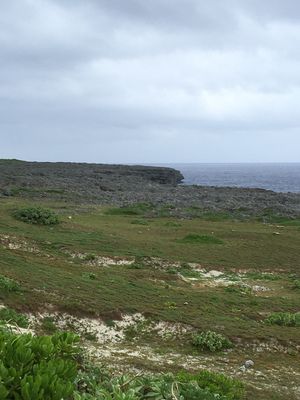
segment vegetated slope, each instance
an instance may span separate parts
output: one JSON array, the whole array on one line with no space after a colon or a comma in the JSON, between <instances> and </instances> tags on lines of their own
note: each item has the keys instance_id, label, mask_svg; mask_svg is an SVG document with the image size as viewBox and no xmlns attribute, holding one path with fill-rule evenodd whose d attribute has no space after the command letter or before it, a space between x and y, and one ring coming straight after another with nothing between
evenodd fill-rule
<instances>
[{"instance_id":1,"label":"vegetated slope","mask_svg":"<svg viewBox=\"0 0 300 400\"><path fill-rule=\"evenodd\" d=\"M167 216L147 216L149 209L145 204L119 208L109 208L61 203L44 204L59 215L60 224L50 225L29 224L14 218L15 210L34 205L24 200L8 198L0 200L0 303L12 309L28 313L36 333L52 332L58 330L73 330L81 335L85 347L97 361L105 362L122 371L178 372L180 368L193 373L205 368L239 378L247 384L248 398L297 399L299 392L299 328L298 323L299 295L300 222L286 220L280 225L253 221L219 220L210 214L210 218L178 219ZM233 347L215 353L208 350L215 347L213 342L202 348L202 341L209 331L208 337L227 337ZM0 312L0 319L23 321L13 311ZM254 366L248 370L242 368L246 360L254 360Z\"/></svg>"},{"instance_id":2,"label":"vegetated slope","mask_svg":"<svg viewBox=\"0 0 300 400\"><path fill-rule=\"evenodd\" d=\"M169 211L170 215L186 217L200 216L207 212L220 213L238 218L247 218L253 216L262 218L266 221L274 217L285 217L294 218L300 216L300 194L288 193L277 193L261 189L254 189L207 187L178 185L183 178L180 172L170 168L97 164L24 162L16 160L0 160L0 197L8 196L44 200L62 200L71 202L116 205L133 204L137 202L145 202L157 205L168 205L173 207Z\"/></svg>"}]
</instances>

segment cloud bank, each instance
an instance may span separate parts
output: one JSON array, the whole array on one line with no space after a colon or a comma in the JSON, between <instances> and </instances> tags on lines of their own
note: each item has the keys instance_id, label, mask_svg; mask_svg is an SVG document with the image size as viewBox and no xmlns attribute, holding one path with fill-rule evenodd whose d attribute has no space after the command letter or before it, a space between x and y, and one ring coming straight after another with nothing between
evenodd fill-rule
<instances>
[{"instance_id":1,"label":"cloud bank","mask_svg":"<svg viewBox=\"0 0 300 400\"><path fill-rule=\"evenodd\" d=\"M300 114L298 109L300 101L300 3L295 0L272 0L265 2L254 0L213 0L202 2L195 0L83 0L11 0L0 5L0 119L1 157L37 160L63 160L125 163L279 161L300 161Z\"/></svg>"}]
</instances>

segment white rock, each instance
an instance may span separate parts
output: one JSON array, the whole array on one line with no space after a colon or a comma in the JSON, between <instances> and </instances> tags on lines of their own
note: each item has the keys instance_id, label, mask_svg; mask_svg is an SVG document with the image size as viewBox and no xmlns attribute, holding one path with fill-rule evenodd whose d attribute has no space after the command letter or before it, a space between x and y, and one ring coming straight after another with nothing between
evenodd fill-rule
<instances>
[{"instance_id":1,"label":"white rock","mask_svg":"<svg viewBox=\"0 0 300 400\"><path fill-rule=\"evenodd\" d=\"M244 363L245 368L248 368L246 369L253 367L254 366L254 362L252 360L249 360L245 361L245 365Z\"/></svg>"}]
</instances>

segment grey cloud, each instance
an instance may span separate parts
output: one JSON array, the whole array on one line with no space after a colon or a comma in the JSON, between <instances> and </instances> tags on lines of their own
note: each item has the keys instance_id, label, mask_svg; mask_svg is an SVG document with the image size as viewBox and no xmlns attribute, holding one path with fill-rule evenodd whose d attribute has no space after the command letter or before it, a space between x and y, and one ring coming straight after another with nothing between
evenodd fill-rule
<instances>
[{"instance_id":1,"label":"grey cloud","mask_svg":"<svg viewBox=\"0 0 300 400\"><path fill-rule=\"evenodd\" d=\"M299 46L300 36L300 6L296 1L218 0L203 2L196 0L155 0L148 2L141 0L11 0L1 5L0 21L0 131L2 156L43 159L67 159L92 161L131 162L144 162L185 161L227 161L236 161L238 147L241 160L255 161L255 150L259 161L281 161L276 146L285 138L288 150L284 151L282 161L299 160L294 150L300 126L300 118L297 106L300 100ZM274 139L273 154L264 154L258 146ZM204 146L207 151L196 152L195 148ZM221 145L214 149L216 139ZM242 146L243 140L248 148Z\"/></svg>"}]
</instances>

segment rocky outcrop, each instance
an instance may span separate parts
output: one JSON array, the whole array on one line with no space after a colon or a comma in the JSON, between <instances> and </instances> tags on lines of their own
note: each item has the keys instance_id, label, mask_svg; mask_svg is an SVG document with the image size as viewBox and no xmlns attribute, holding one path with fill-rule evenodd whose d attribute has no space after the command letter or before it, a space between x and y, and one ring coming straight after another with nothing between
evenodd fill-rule
<instances>
[{"instance_id":1,"label":"rocky outcrop","mask_svg":"<svg viewBox=\"0 0 300 400\"><path fill-rule=\"evenodd\" d=\"M253 216L261 216L263 220L268 221L270 216L274 215L292 218L300 218L300 194L294 193L276 193L268 190L256 189L221 187L210 187L190 185L178 185L183 178L180 172L172 168L141 166L71 163L53 163L25 162L14 160L0 160L0 196L18 196L38 200L67 201L73 203L84 203L122 206L140 202L153 204L158 214L163 210L164 215L167 211L171 216L186 218L197 216L207 212L228 214L236 218L246 218Z\"/></svg>"},{"instance_id":2,"label":"rocky outcrop","mask_svg":"<svg viewBox=\"0 0 300 400\"><path fill-rule=\"evenodd\" d=\"M151 183L158 184L175 186L183 180L182 174L177 170L170 168L146 166L74 163L27 162L16 160L0 160L0 190L7 193L28 192L44 189L48 191L74 191L90 193L101 191L127 190L138 186L142 187Z\"/></svg>"}]
</instances>

